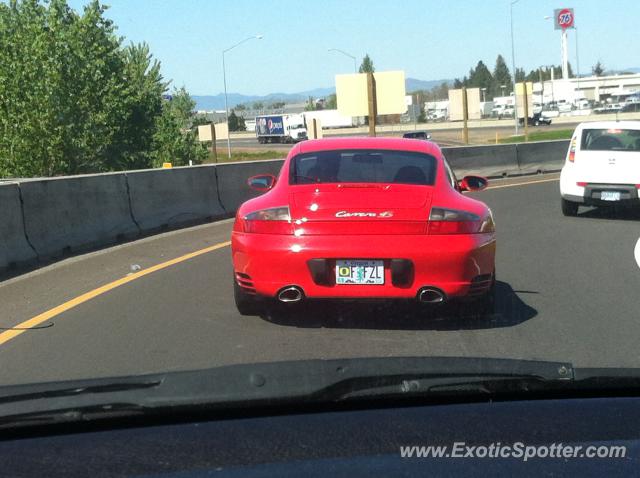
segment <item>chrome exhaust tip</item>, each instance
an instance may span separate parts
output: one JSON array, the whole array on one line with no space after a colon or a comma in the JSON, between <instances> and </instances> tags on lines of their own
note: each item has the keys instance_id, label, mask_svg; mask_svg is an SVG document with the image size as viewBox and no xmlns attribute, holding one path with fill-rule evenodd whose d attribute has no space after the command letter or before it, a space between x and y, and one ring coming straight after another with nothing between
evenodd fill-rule
<instances>
[{"instance_id":1,"label":"chrome exhaust tip","mask_svg":"<svg viewBox=\"0 0 640 478\"><path fill-rule=\"evenodd\" d=\"M424 303L428 303L433 304L440 303L444 302L445 298L444 293L437 288L429 287L425 287L419 290L418 297L419 302Z\"/></svg>"},{"instance_id":2,"label":"chrome exhaust tip","mask_svg":"<svg viewBox=\"0 0 640 478\"><path fill-rule=\"evenodd\" d=\"M287 303L295 303L301 301L304 297L302 289L297 286L289 286L280 290L277 297L280 302Z\"/></svg>"}]
</instances>

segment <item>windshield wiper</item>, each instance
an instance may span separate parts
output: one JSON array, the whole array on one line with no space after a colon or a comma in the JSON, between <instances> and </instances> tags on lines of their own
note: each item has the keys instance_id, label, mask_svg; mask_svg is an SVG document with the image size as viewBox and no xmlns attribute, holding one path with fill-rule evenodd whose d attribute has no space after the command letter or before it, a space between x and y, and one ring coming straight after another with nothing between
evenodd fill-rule
<instances>
[{"instance_id":1,"label":"windshield wiper","mask_svg":"<svg viewBox=\"0 0 640 478\"><path fill-rule=\"evenodd\" d=\"M145 389L159 386L163 380L157 379L120 381L110 382L97 381L92 384L90 380L76 386L67 387L54 384L40 384L28 389L25 393L20 391L25 389L21 386L4 388L5 393L0 395L0 404L30 400L60 397L66 397L90 394L96 394L136 390ZM11 394L11 389L16 389L16 393Z\"/></svg>"},{"instance_id":2,"label":"windshield wiper","mask_svg":"<svg viewBox=\"0 0 640 478\"><path fill-rule=\"evenodd\" d=\"M574 369L571 363L502 359L444 357L395 357L391 358L298 361L234 365L208 369L141 376L76 381L53 384L25 385L0 388L0 427L99 419L116 415L193 411L201 409L240 409L262 406L334 403L360 399L391 400L401 397L421 397L448 400L452 397L468 397L473 400L515 395L530 396L529 392L590 390L614 386L640 391L640 369L626 369L618 373L613 369Z\"/></svg>"}]
</instances>

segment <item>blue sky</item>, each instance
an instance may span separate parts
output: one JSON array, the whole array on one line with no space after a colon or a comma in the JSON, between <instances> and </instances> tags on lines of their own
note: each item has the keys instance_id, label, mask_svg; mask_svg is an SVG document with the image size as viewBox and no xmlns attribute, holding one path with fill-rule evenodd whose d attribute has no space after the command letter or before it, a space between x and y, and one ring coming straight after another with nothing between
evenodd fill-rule
<instances>
[{"instance_id":1,"label":"blue sky","mask_svg":"<svg viewBox=\"0 0 640 478\"><path fill-rule=\"evenodd\" d=\"M481 59L492 69L498 53L502 53L511 68L511 48L509 22L509 0L438 0L407 1L349 0L297 1L261 0L102 0L110 7L106 15L115 21L120 35L133 42L147 41L154 55L162 62L163 75L177 86L185 85L192 95L216 94L223 90L221 51L250 35L263 34L264 39L251 41L226 54L228 91L247 94L287 93L334 85L334 74L352 72L353 60L339 54L327 52L328 48L340 48L359 58L369 52L377 71L403 69L407 76L425 80L461 77ZM556 8L574 7L579 33L580 70L585 73L599 59L609 68L640 67L638 20L640 16L640 1L636 0L574 0L566 2L551 0L520 0L514 7L516 65L529 70L545 64L560 64L560 32L554 31L552 21L543 19ZM570 61L576 70L575 32L570 32ZM72 8L81 9L86 0L69 0Z\"/></svg>"}]
</instances>

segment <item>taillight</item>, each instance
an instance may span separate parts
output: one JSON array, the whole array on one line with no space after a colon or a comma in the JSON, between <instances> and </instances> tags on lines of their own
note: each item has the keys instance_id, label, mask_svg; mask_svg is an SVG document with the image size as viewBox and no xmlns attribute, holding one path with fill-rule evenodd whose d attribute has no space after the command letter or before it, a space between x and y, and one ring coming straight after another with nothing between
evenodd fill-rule
<instances>
[{"instance_id":1,"label":"taillight","mask_svg":"<svg viewBox=\"0 0 640 478\"><path fill-rule=\"evenodd\" d=\"M293 227L288 206L279 207L259 210L246 215L242 220L244 232L262 234L284 234L286 235L293 234Z\"/></svg>"},{"instance_id":2,"label":"taillight","mask_svg":"<svg viewBox=\"0 0 640 478\"><path fill-rule=\"evenodd\" d=\"M573 138L572 139L570 145L569 154L568 158L569 162L575 162L575 158L576 142L577 141L575 137Z\"/></svg>"},{"instance_id":3,"label":"taillight","mask_svg":"<svg viewBox=\"0 0 640 478\"><path fill-rule=\"evenodd\" d=\"M580 187L586 187L588 183L586 182L577 182L576 185Z\"/></svg>"},{"instance_id":4,"label":"taillight","mask_svg":"<svg viewBox=\"0 0 640 478\"><path fill-rule=\"evenodd\" d=\"M495 232L495 227L491 211L483 218L470 212L436 207L432 208L429 219L428 234L463 234L486 233Z\"/></svg>"}]
</instances>

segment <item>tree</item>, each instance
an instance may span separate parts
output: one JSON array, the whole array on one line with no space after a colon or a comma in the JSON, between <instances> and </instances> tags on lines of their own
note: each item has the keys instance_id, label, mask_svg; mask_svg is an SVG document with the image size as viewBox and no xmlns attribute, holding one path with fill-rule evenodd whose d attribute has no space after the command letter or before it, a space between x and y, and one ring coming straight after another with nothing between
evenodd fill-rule
<instances>
[{"instance_id":1,"label":"tree","mask_svg":"<svg viewBox=\"0 0 640 478\"><path fill-rule=\"evenodd\" d=\"M120 45L110 21L103 17L103 8L95 1L88 3L82 16L72 11L63 0L52 0L46 5L34 0L23 0L0 4L0 102L0 176L45 176L104 170L109 145L120 140L123 126L119 121L127 112L126 84L123 80L124 61L119 50Z\"/></svg>"},{"instance_id":2,"label":"tree","mask_svg":"<svg viewBox=\"0 0 640 478\"><path fill-rule=\"evenodd\" d=\"M154 167L158 167L167 162L177 165L188 165L190 160L195 164L199 164L209 156L205 147L198 142L197 133L191 129L191 117L195 104L184 88L172 91L172 101L165 101L162 106L162 113L158 120L153 140L152 161Z\"/></svg>"},{"instance_id":3,"label":"tree","mask_svg":"<svg viewBox=\"0 0 640 478\"><path fill-rule=\"evenodd\" d=\"M371 59L368 54L365 54L365 55L359 68L359 73L373 73L375 72L375 68Z\"/></svg>"},{"instance_id":4,"label":"tree","mask_svg":"<svg viewBox=\"0 0 640 478\"><path fill-rule=\"evenodd\" d=\"M418 94L420 95L417 95L419 104L419 115L417 119L417 122L421 123L425 123L427 121L426 114L424 106L424 101L422 101L422 95Z\"/></svg>"},{"instance_id":5,"label":"tree","mask_svg":"<svg viewBox=\"0 0 640 478\"><path fill-rule=\"evenodd\" d=\"M600 60L598 60L596 64L592 67L592 74L597 77L604 76L605 72L605 68L603 64L602 64Z\"/></svg>"},{"instance_id":6,"label":"tree","mask_svg":"<svg viewBox=\"0 0 640 478\"><path fill-rule=\"evenodd\" d=\"M313 97L309 96L308 97L307 102L304 109L306 111L314 111L317 109L315 101L314 102Z\"/></svg>"},{"instance_id":7,"label":"tree","mask_svg":"<svg viewBox=\"0 0 640 478\"><path fill-rule=\"evenodd\" d=\"M502 55L497 55L495 66L493 72L493 77L492 96L501 96L503 91L502 86L505 86L505 92L511 91L512 77L509 69Z\"/></svg>"},{"instance_id":8,"label":"tree","mask_svg":"<svg viewBox=\"0 0 640 478\"><path fill-rule=\"evenodd\" d=\"M243 116L238 116L238 127L237 131L245 131L247 130L245 120Z\"/></svg>"},{"instance_id":9,"label":"tree","mask_svg":"<svg viewBox=\"0 0 640 478\"><path fill-rule=\"evenodd\" d=\"M208 118L206 114L197 114L193 116L191 124L193 129L194 128L198 126L208 124L211 122Z\"/></svg>"},{"instance_id":10,"label":"tree","mask_svg":"<svg viewBox=\"0 0 640 478\"><path fill-rule=\"evenodd\" d=\"M246 131L246 127L245 122L243 117L236 115L233 109L230 114L228 119L229 131Z\"/></svg>"},{"instance_id":11,"label":"tree","mask_svg":"<svg viewBox=\"0 0 640 478\"><path fill-rule=\"evenodd\" d=\"M522 68L516 68L515 73L515 81L518 82L516 83L525 81L526 77L526 74L524 69Z\"/></svg>"},{"instance_id":12,"label":"tree","mask_svg":"<svg viewBox=\"0 0 640 478\"><path fill-rule=\"evenodd\" d=\"M482 61L479 61L476 66L476 68L470 71L468 86L473 87L481 88L485 88L489 92L489 96L491 95L491 91L493 84L493 77L490 71Z\"/></svg>"},{"instance_id":13,"label":"tree","mask_svg":"<svg viewBox=\"0 0 640 478\"><path fill-rule=\"evenodd\" d=\"M124 107L122 111L121 126L111 142L107 147L106 162L101 169L112 170L141 169L149 167L151 163L151 151L156 122L162 111L162 95L166 90L167 86L160 73L160 63L153 59L147 44L132 45L124 49L123 53L124 61L124 77L126 81L122 99Z\"/></svg>"},{"instance_id":14,"label":"tree","mask_svg":"<svg viewBox=\"0 0 640 478\"><path fill-rule=\"evenodd\" d=\"M325 105L327 109L337 109L337 95L335 94L331 94L326 99L326 101Z\"/></svg>"},{"instance_id":15,"label":"tree","mask_svg":"<svg viewBox=\"0 0 640 478\"><path fill-rule=\"evenodd\" d=\"M264 105L262 102L258 101L252 104L252 109L257 110L259 111L264 109Z\"/></svg>"},{"instance_id":16,"label":"tree","mask_svg":"<svg viewBox=\"0 0 640 478\"><path fill-rule=\"evenodd\" d=\"M105 8L96 0L89 1L81 14L71 9L64 0L12 0L0 3L0 135L0 176L26 177L84 173L150 167L165 151L172 151L171 161L179 165L200 156L193 135L185 134L182 128L189 128L194 104L185 92L180 92L170 104L161 98L168 88L160 73L160 63L152 57L146 44L123 46L112 22L104 16ZM176 144L183 148L166 146Z\"/></svg>"}]
</instances>

